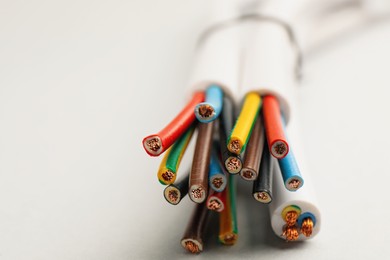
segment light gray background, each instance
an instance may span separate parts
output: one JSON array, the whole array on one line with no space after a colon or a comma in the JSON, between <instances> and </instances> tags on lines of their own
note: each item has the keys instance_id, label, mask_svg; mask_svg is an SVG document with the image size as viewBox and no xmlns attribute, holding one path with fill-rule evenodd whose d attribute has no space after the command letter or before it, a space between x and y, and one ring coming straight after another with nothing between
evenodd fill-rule
<instances>
[{"instance_id":1,"label":"light gray background","mask_svg":"<svg viewBox=\"0 0 390 260\"><path fill-rule=\"evenodd\" d=\"M160 129L182 107L196 39L205 21L207 1L192 0L150 1L4 1L0 3L0 259L127 259L182 258L188 256L179 244L192 205L187 199L177 208L167 204L162 196L163 187L156 181L156 171L160 159L147 157L140 143L144 136ZM384 259L389 253L390 215L388 185L389 179L389 141L390 126L388 114L390 107L390 23L381 23L347 35L321 48L306 59L304 79L299 90L300 107L295 111L300 115L307 159L311 169L323 216L322 232L314 239L306 243L285 243L274 236L270 228L267 210L249 197L251 187L241 182L238 206L240 238L234 247L219 246L214 235L207 243L205 252L196 258L299 259Z\"/></svg>"}]
</instances>

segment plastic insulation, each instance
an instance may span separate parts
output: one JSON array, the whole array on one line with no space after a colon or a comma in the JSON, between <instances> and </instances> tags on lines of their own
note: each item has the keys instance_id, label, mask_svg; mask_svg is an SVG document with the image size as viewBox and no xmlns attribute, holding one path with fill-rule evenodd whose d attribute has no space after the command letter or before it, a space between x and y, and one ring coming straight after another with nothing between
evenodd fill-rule
<instances>
[{"instance_id":1,"label":"plastic insulation","mask_svg":"<svg viewBox=\"0 0 390 260\"><path fill-rule=\"evenodd\" d=\"M207 222L209 211L206 206L206 203L204 203L195 205L195 208L190 218L185 232L181 240L181 244L185 249L191 253L200 253L203 249L203 238L205 229Z\"/></svg>"},{"instance_id":2,"label":"plastic insulation","mask_svg":"<svg viewBox=\"0 0 390 260\"><path fill-rule=\"evenodd\" d=\"M299 233L298 241L313 238L320 232L321 226L321 215L313 188L310 177L310 172L307 170L302 152L301 144L296 123L297 119L296 117L292 117L287 130L289 137L289 141L294 148L294 153L300 164L300 169L305 178L305 185L295 192L291 192L286 189L284 183L279 167L273 167L274 174L273 177L273 201L269 205L270 216L272 228L277 236L283 239L287 239L283 235L286 222L282 215L283 210L287 207L292 206L297 206L302 213L309 212L315 216L316 224L312 231L310 238Z\"/></svg>"},{"instance_id":3,"label":"plastic insulation","mask_svg":"<svg viewBox=\"0 0 390 260\"><path fill-rule=\"evenodd\" d=\"M178 181L175 182L175 183L168 186L164 189L164 197L170 204L175 205L179 204L182 199L187 195L188 192L189 170L188 173Z\"/></svg>"},{"instance_id":4,"label":"plastic insulation","mask_svg":"<svg viewBox=\"0 0 390 260\"><path fill-rule=\"evenodd\" d=\"M278 101L275 97L271 95L264 96L263 107L263 111L264 121L268 143L270 152L275 158L280 159L284 158L289 152L289 146L287 140L285 136L283 125L282 118Z\"/></svg>"},{"instance_id":5,"label":"plastic insulation","mask_svg":"<svg viewBox=\"0 0 390 260\"><path fill-rule=\"evenodd\" d=\"M271 202L273 198L272 186L273 176L273 169L274 165L272 161L275 160L270 154L266 140L263 144L264 149L263 151L260 165L258 178L254 181L253 186L253 197L259 202L267 204Z\"/></svg>"},{"instance_id":6,"label":"plastic insulation","mask_svg":"<svg viewBox=\"0 0 390 260\"><path fill-rule=\"evenodd\" d=\"M189 185L190 189L189 194L191 200L197 203L202 203L207 197L208 187L209 189L208 180L208 173L210 161L210 157L212 145L212 141L213 129L214 121L206 124L202 123L198 124L198 133L190 175Z\"/></svg>"},{"instance_id":7,"label":"plastic insulation","mask_svg":"<svg viewBox=\"0 0 390 260\"><path fill-rule=\"evenodd\" d=\"M235 106L233 102L230 97L224 95L223 108L219 122L219 126L220 146L222 161L225 165L225 169L231 174L236 174L240 172L242 165L241 157L230 152L227 148L227 139L231 132L234 126L235 114Z\"/></svg>"},{"instance_id":8,"label":"plastic insulation","mask_svg":"<svg viewBox=\"0 0 390 260\"><path fill-rule=\"evenodd\" d=\"M226 245L233 245L237 242L238 236L237 218L236 209L236 190L235 175L229 175L229 183L227 188L225 189L227 194L225 206L225 210L220 213L219 218L220 223L219 238L220 242Z\"/></svg>"},{"instance_id":9,"label":"plastic insulation","mask_svg":"<svg viewBox=\"0 0 390 260\"><path fill-rule=\"evenodd\" d=\"M240 176L245 180L252 181L258 178L258 171L260 167L260 164L264 147L265 135L263 127L262 119L259 115L255 120L255 124L254 124L250 139L249 139L245 154L245 158L242 170L241 169Z\"/></svg>"},{"instance_id":10,"label":"plastic insulation","mask_svg":"<svg viewBox=\"0 0 390 260\"><path fill-rule=\"evenodd\" d=\"M224 94L222 89L219 86L215 85L211 85L206 89L205 94L206 95L205 102L203 102L199 104L195 107L195 113L196 117L199 121L203 123L207 123L212 121L216 119L220 114L222 110L223 102L223 98Z\"/></svg>"},{"instance_id":11,"label":"plastic insulation","mask_svg":"<svg viewBox=\"0 0 390 260\"><path fill-rule=\"evenodd\" d=\"M240 114L236 122L233 130L229 138L227 147L229 151L233 153L238 155L243 152L248 141L250 136L251 130L259 111L261 104L261 97L256 93L248 93L245 98Z\"/></svg>"},{"instance_id":12,"label":"plastic insulation","mask_svg":"<svg viewBox=\"0 0 390 260\"><path fill-rule=\"evenodd\" d=\"M219 160L215 151L211 152L211 157L209 171L209 184L212 189L217 192L222 192L225 188L227 183L227 179L225 174L220 165Z\"/></svg>"},{"instance_id":13,"label":"plastic insulation","mask_svg":"<svg viewBox=\"0 0 390 260\"><path fill-rule=\"evenodd\" d=\"M301 174L296 160L293 152L291 148L289 152L283 159L278 160L279 165L281 172L284 184L287 190L292 191L296 191L302 187L304 183L304 181Z\"/></svg>"},{"instance_id":14,"label":"plastic insulation","mask_svg":"<svg viewBox=\"0 0 390 260\"><path fill-rule=\"evenodd\" d=\"M204 101L205 96L204 92L198 91L193 94L191 99L187 105L183 109L166 127L156 134L150 135L144 138L142 143L145 150L150 156L158 156L166 150L188 129L195 119L194 110L195 106L199 103Z\"/></svg>"},{"instance_id":15,"label":"plastic insulation","mask_svg":"<svg viewBox=\"0 0 390 260\"><path fill-rule=\"evenodd\" d=\"M175 142L173 146L171 146L165 154L158 171L158 179L162 185L168 185L174 183L176 179L177 172L181 161L184 154L192 137L196 125L193 125Z\"/></svg>"}]
</instances>

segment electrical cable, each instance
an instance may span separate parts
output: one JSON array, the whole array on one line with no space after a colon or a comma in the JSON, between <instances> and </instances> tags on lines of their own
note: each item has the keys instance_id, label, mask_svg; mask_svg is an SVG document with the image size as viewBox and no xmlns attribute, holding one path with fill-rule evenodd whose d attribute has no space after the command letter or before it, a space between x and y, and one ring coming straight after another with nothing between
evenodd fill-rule
<instances>
[{"instance_id":1,"label":"electrical cable","mask_svg":"<svg viewBox=\"0 0 390 260\"><path fill-rule=\"evenodd\" d=\"M260 108L261 102L261 97L256 93L248 93L245 98L244 103L241 110L231 134L229 138L227 147L229 151L233 153L238 155L245 150L245 146L250 137L250 133L256 117Z\"/></svg>"},{"instance_id":2,"label":"electrical cable","mask_svg":"<svg viewBox=\"0 0 390 260\"><path fill-rule=\"evenodd\" d=\"M245 158L243 166L240 175L244 180L252 181L258 178L258 171L260 167L260 163L264 147L265 134L264 132L262 120L259 115L255 120L255 121L251 135L249 140L247 146L245 153Z\"/></svg>"},{"instance_id":3,"label":"electrical cable","mask_svg":"<svg viewBox=\"0 0 390 260\"><path fill-rule=\"evenodd\" d=\"M185 176L182 177L179 181L175 181L175 183L169 185L165 188L163 193L165 198L170 204L175 205L179 204L180 202L187 194L188 193L189 171L188 171Z\"/></svg>"},{"instance_id":4,"label":"electrical cable","mask_svg":"<svg viewBox=\"0 0 390 260\"><path fill-rule=\"evenodd\" d=\"M158 156L170 147L188 128L192 124L195 119L194 110L197 104L204 101L205 95L203 91L198 91L193 94L191 99L179 114L164 128L156 134L150 135L144 138L142 142L145 150L150 156Z\"/></svg>"},{"instance_id":5,"label":"electrical cable","mask_svg":"<svg viewBox=\"0 0 390 260\"><path fill-rule=\"evenodd\" d=\"M188 252L193 253L200 253L203 249L203 238L206 224L208 219L209 211L206 206L206 203L201 203L196 205L195 204L195 208L189 220L187 227L181 240L181 244Z\"/></svg>"},{"instance_id":6,"label":"electrical cable","mask_svg":"<svg viewBox=\"0 0 390 260\"><path fill-rule=\"evenodd\" d=\"M209 186L208 181L208 172L209 168L212 143L213 128L214 122L208 123L198 123L198 133L190 175L189 186L189 195L191 200L197 203L201 203L207 198L207 194Z\"/></svg>"},{"instance_id":7,"label":"electrical cable","mask_svg":"<svg viewBox=\"0 0 390 260\"><path fill-rule=\"evenodd\" d=\"M199 104L195 107L195 113L196 117L200 122L205 123L211 122L217 118L221 112L223 104L223 91L219 86L215 85L211 85L206 89L205 94L206 95L205 102L203 102Z\"/></svg>"},{"instance_id":8,"label":"electrical cable","mask_svg":"<svg viewBox=\"0 0 390 260\"><path fill-rule=\"evenodd\" d=\"M253 197L259 202L267 204L271 202L273 197L272 192L273 169L274 165L273 162L274 158L270 154L268 147L267 141L263 141L263 150L261 160L260 167L258 171L259 173L257 178L253 184Z\"/></svg>"},{"instance_id":9,"label":"electrical cable","mask_svg":"<svg viewBox=\"0 0 390 260\"><path fill-rule=\"evenodd\" d=\"M207 207L210 211L211 210L218 212L222 212L225 208L226 198L226 194L227 192L225 188L222 192L217 192L213 190L210 190L209 195L207 199Z\"/></svg>"},{"instance_id":10,"label":"electrical cable","mask_svg":"<svg viewBox=\"0 0 390 260\"><path fill-rule=\"evenodd\" d=\"M164 155L163 159L158 170L157 176L160 183L164 185L168 185L174 183L179 166L183 156L185 152L192 137L196 125L192 125L168 150Z\"/></svg>"},{"instance_id":11,"label":"electrical cable","mask_svg":"<svg viewBox=\"0 0 390 260\"><path fill-rule=\"evenodd\" d=\"M227 139L231 132L234 126L235 112L235 106L231 98L225 95L224 97L223 106L221 117L219 121L219 130L220 146L222 161L224 164L227 171L231 174L236 174L240 172L242 167L242 163L240 155L232 154L227 148Z\"/></svg>"},{"instance_id":12,"label":"electrical cable","mask_svg":"<svg viewBox=\"0 0 390 260\"><path fill-rule=\"evenodd\" d=\"M220 163L216 153L215 149L212 150L209 171L209 184L212 189L217 192L220 192L224 190L226 186L227 180L226 176L220 165ZM216 148L215 145L214 148Z\"/></svg>"}]
</instances>

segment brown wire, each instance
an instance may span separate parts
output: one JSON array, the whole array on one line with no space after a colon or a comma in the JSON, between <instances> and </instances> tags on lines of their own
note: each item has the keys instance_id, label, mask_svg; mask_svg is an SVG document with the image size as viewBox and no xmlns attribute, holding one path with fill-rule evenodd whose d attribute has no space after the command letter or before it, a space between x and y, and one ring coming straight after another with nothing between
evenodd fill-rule
<instances>
[{"instance_id":1,"label":"brown wire","mask_svg":"<svg viewBox=\"0 0 390 260\"><path fill-rule=\"evenodd\" d=\"M258 171L260 167L260 163L263 151L264 144L265 140L265 135L263 127L263 122L262 124L260 115L256 120L251 133L251 136L248 142L245 154L245 160L240 174L244 179L249 180L255 180L258 175Z\"/></svg>"},{"instance_id":2,"label":"brown wire","mask_svg":"<svg viewBox=\"0 0 390 260\"><path fill-rule=\"evenodd\" d=\"M200 204L196 204L193 213L190 218L187 227L181 240L182 246L187 250L192 253L200 253L203 249L203 242L202 238L204 233L209 211L206 206L206 203L202 203Z\"/></svg>"},{"instance_id":3,"label":"brown wire","mask_svg":"<svg viewBox=\"0 0 390 260\"><path fill-rule=\"evenodd\" d=\"M189 185L190 188L189 193L191 200L197 203L201 203L205 200L207 196L208 186L208 173L210 161L210 153L212 144L213 128L214 123L210 122L205 124L201 122L198 126L198 134L195 149L192 165L190 176Z\"/></svg>"}]
</instances>

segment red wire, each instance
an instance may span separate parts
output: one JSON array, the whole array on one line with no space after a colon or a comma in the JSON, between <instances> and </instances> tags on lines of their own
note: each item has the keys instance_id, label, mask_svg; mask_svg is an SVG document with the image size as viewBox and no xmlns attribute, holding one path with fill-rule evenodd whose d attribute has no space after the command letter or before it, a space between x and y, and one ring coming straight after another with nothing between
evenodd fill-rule
<instances>
[{"instance_id":1,"label":"red wire","mask_svg":"<svg viewBox=\"0 0 390 260\"><path fill-rule=\"evenodd\" d=\"M279 104L276 98L272 95L264 96L263 103L263 112L264 122L266 133L269 149L272 155L277 158L280 159L284 158L288 153L289 147L284 131L280 109ZM282 146L281 150L282 152L276 152L274 145L278 142ZM282 147L284 143L284 148Z\"/></svg>"},{"instance_id":2,"label":"red wire","mask_svg":"<svg viewBox=\"0 0 390 260\"><path fill-rule=\"evenodd\" d=\"M143 145L146 152L151 156L158 156L170 147L188 128L192 124L195 119L194 109L199 103L204 102L205 98L205 93L200 91L194 93L191 100L189 102L177 116L164 128L156 134L150 135L143 139ZM155 138L158 137L161 141L161 148L157 152L153 152L149 151L146 142L151 139Z\"/></svg>"},{"instance_id":3,"label":"red wire","mask_svg":"<svg viewBox=\"0 0 390 260\"><path fill-rule=\"evenodd\" d=\"M222 202L223 208L224 209L219 209L215 211L220 212L223 210L225 210L226 201L227 193L227 187L221 192L217 192L211 189L210 188L210 193L207 199L207 208L209 205L210 200L214 197L218 198ZM210 207L209 209L211 209Z\"/></svg>"}]
</instances>

